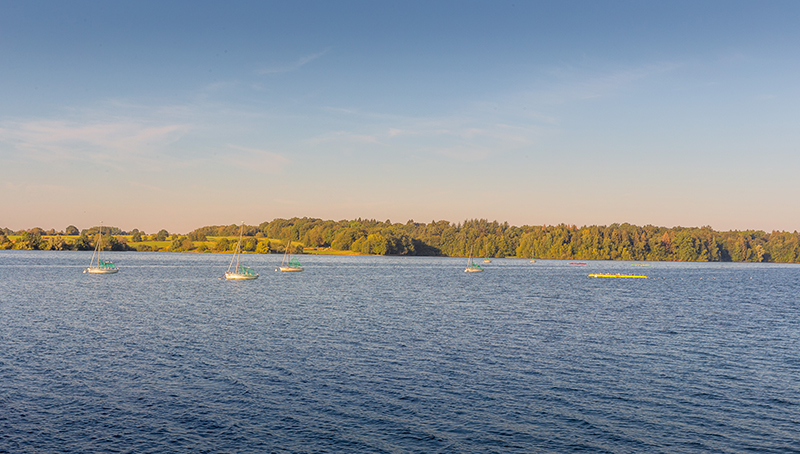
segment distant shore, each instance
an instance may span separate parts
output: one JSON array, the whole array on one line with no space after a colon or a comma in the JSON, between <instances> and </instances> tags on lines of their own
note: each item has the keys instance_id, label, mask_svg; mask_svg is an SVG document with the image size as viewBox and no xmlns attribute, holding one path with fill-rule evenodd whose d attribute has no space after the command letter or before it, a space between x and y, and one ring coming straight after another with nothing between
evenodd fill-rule
<instances>
[{"instance_id":1,"label":"distant shore","mask_svg":"<svg viewBox=\"0 0 800 454\"><path fill-rule=\"evenodd\" d=\"M233 251L239 239L239 231L243 230L242 249L245 253L283 253L288 245L292 254L381 255L396 256L429 256L595 260L744 262L800 263L800 233L779 231L716 231L708 227L665 227L618 224L580 227L563 224L552 226L518 226L482 219L453 223L445 221L395 223L365 219L335 221L312 218L276 219L256 225L230 225L201 227L185 235L161 231L148 234L137 229L125 231L113 226L104 226L101 249L114 251L223 253ZM99 237L100 226L79 230L73 225L60 232L38 228L15 232L0 228L0 249L47 250L93 250Z\"/></svg>"}]
</instances>

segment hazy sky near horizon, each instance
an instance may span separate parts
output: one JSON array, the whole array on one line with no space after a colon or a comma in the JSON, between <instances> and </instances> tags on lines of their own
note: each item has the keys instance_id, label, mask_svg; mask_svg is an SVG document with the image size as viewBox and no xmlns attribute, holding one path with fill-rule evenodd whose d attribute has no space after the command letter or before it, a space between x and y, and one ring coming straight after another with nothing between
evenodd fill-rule
<instances>
[{"instance_id":1,"label":"hazy sky near horizon","mask_svg":"<svg viewBox=\"0 0 800 454\"><path fill-rule=\"evenodd\" d=\"M88 228L101 222L128 230L184 232L207 225L263 222L297 215L327 219L371 218L401 222L482 218L524 224L710 226L718 230L800 230L800 1L679 1L512 1L344 1L254 2L157 1L0 1L0 228Z\"/></svg>"}]
</instances>

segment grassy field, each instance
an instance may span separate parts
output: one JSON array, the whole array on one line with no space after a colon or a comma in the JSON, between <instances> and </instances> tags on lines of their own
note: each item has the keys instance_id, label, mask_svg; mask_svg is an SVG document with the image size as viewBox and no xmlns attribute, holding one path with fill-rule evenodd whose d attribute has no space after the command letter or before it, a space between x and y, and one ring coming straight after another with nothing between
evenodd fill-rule
<instances>
[{"instance_id":1,"label":"grassy field","mask_svg":"<svg viewBox=\"0 0 800 454\"><path fill-rule=\"evenodd\" d=\"M172 252L170 248L172 244L172 239L162 241L150 240L134 242L131 235L114 235L117 241L126 243L131 247L139 249L145 249L149 248L151 252ZM205 241L192 241L193 249L178 252L199 253L231 253L231 250L220 252L214 251L214 247L218 242L224 238L228 240L231 245L235 245L238 240L238 236L228 236L230 237L207 237ZM313 248L303 247L303 254L318 255L363 255L352 251L335 250L330 248ZM260 243L268 241L272 250L271 254L283 254L285 243L283 240L271 238L259 238L256 240ZM73 244L79 236L75 235L42 235L42 242L45 248L51 238L59 237L65 239L66 243ZM9 235L7 239L16 242L23 237L20 235ZM299 245L305 246L301 243L293 241L291 245L293 248ZM250 252L244 251L245 254L258 252ZM245 241L252 238L246 236Z\"/></svg>"}]
</instances>

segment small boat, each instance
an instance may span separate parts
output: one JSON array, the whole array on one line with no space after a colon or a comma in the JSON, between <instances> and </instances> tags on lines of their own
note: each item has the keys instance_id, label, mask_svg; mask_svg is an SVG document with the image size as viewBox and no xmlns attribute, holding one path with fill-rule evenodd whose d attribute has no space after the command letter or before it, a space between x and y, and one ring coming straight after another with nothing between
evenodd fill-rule
<instances>
[{"instance_id":1,"label":"small boat","mask_svg":"<svg viewBox=\"0 0 800 454\"><path fill-rule=\"evenodd\" d=\"M226 280L250 280L258 278L258 274L255 270L240 263L239 258L241 254L241 246L243 234L243 222L240 232L240 236L230 264L224 276ZM236 263L234 268L234 262Z\"/></svg>"},{"instance_id":2,"label":"small boat","mask_svg":"<svg viewBox=\"0 0 800 454\"><path fill-rule=\"evenodd\" d=\"M583 262L571 262L568 264L573 265L587 265L587 263Z\"/></svg>"},{"instance_id":3,"label":"small boat","mask_svg":"<svg viewBox=\"0 0 800 454\"><path fill-rule=\"evenodd\" d=\"M649 267L652 265L648 264L632 264L632 266L641 267Z\"/></svg>"},{"instance_id":4,"label":"small boat","mask_svg":"<svg viewBox=\"0 0 800 454\"><path fill-rule=\"evenodd\" d=\"M489 259L488 257L484 259L483 262L486 263L491 263L491 259Z\"/></svg>"},{"instance_id":5,"label":"small boat","mask_svg":"<svg viewBox=\"0 0 800 454\"><path fill-rule=\"evenodd\" d=\"M102 258L102 251L101 247L102 239L102 222L100 226L99 236L90 262L90 266L83 271L84 274L116 274L119 270L113 262ZM95 263L95 256L97 260Z\"/></svg>"},{"instance_id":6,"label":"small boat","mask_svg":"<svg viewBox=\"0 0 800 454\"><path fill-rule=\"evenodd\" d=\"M472 260L472 257L470 253L467 266L464 271L464 272L471 273L481 272L485 271L481 268L481 266L476 263Z\"/></svg>"},{"instance_id":7,"label":"small boat","mask_svg":"<svg viewBox=\"0 0 800 454\"><path fill-rule=\"evenodd\" d=\"M292 257L289 255L289 251L291 243L291 238L287 244L282 262L277 271L286 272L300 272L304 270L299 261L296 257Z\"/></svg>"}]
</instances>

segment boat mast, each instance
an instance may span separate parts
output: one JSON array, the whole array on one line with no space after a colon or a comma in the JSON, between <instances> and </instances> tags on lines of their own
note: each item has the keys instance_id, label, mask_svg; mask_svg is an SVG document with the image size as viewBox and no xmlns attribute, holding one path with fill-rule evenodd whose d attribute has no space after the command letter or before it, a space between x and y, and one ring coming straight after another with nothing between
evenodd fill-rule
<instances>
[{"instance_id":1,"label":"boat mast","mask_svg":"<svg viewBox=\"0 0 800 454\"><path fill-rule=\"evenodd\" d=\"M286 262L291 242L291 238L290 238L287 243L287 247L286 245L284 256L281 265L283 267Z\"/></svg>"},{"instance_id":2,"label":"boat mast","mask_svg":"<svg viewBox=\"0 0 800 454\"><path fill-rule=\"evenodd\" d=\"M239 258L238 256L241 243L242 240L243 230L244 221L243 220L241 227L239 240L238 240L236 248L230 264L228 270L229 272L235 259L237 266L235 272L238 272L239 266Z\"/></svg>"},{"instance_id":3,"label":"boat mast","mask_svg":"<svg viewBox=\"0 0 800 454\"><path fill-rule=\"evenodd\" d=\"M90 268L93 267L94 262L96 256L98 262L97 266L99 267L100 255L100 248L102 240L102 223L101 221L98 240L95 247L90 263Z\"/></svg>"}]
</instances>

